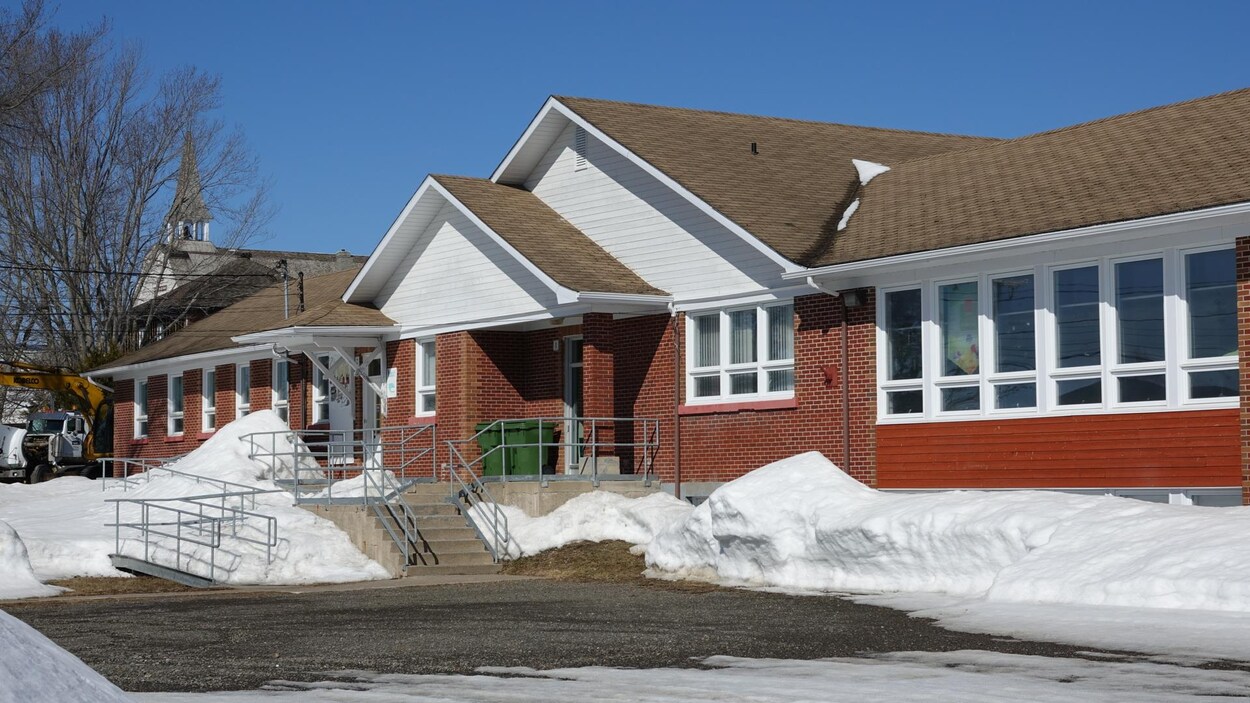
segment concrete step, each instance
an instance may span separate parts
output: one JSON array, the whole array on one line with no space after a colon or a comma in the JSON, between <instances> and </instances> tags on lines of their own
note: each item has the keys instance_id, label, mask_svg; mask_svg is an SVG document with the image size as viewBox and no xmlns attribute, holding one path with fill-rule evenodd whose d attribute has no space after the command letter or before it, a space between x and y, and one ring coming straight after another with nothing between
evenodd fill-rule
<instances>
[{"instance_id":1,"label":"concrete step","mask_svg":"<svg viewBox=\"0 0 1250 703\"><path fill-rule=\"evenodd\" d=\"M413 561L418 562L423 565L464 566L491 564L492 560L491 555L483 550L475 553L456 553L440 554L418 553L413 556Z\"/></svg>"},{"instance_id":2,"label":"concrete step","mask_svg":"<svg viewBox=\"0 0 1250 703\"><path fill-rule=\"evenodd\" d=\"M407 568L406 576L434 575L464 575L495 574L501 572L501 565L492 563L477 565L414 565Z\"/></svg>"},{"instance_id":3,"label":"concrete step","mask_svg":"<svg viewBox=\"0 0 1250 703\"><path fill-rule=\"evenodd\" d=\"M485 546L475 535L468 539L418 540L423 551L436 554L485 552Z\"/></svg>"},{"instance_id":4,"label":"concrete step","mask_svg":"<svg viewBox=\"0 0 1250 703\"><path fill-rule=\"evenodd\" d=\"M458 515L458 510L456 506L445 502L415 502L411 496L405 496L405 501L411 510L419 516Z\"/></svg>"},{"instance_id":5,"label":"concrete step","mask_svg":"<svg viewBox=\"0 0 1250 703\"><path fill-rule=\"evenodd\" d=\"M438 542L467 540L472 541L478 541L477 534L472 528L465 526L453 528L435 528L419 526L418 531L420 537L429 542L433 543Z\"/></svg>"},{"instance_id":6,"label":"concrete step","mask_svg":"<svg viewBox=\"0 0 1250 703\"><path fill-rule=\"evenodd\" d=\"M417 515L417 524L418 530L435 529L457 529L464 528L471 529L463 516L455 515L445 515L423 516Z\"/></svg>"}]
</instances>

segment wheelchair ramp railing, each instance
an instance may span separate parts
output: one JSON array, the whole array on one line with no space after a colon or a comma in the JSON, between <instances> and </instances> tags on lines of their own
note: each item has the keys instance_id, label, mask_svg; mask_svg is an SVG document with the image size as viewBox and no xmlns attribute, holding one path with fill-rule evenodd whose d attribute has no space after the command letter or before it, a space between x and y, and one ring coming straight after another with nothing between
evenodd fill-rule
<instances>
[{"instance_id":1,"label":"wheelchair ramp railing","mask_svg":"<svg viewBox=\"0 0 1250 703\"><path fill-rule=\"evenodd\" d=\"M129 498L109 499L115 506L115 547L111 557L115 566L139 571L193 585L210 585L225 582L248 554L262 550L268 563L272 563L278 543L278 518L255 511L256 496L278 490L251 489L171 498ZM127 514L123 520L123 506L128 507Z\"/></svg>"},{"instance_id":2,"label":"wheelchair ramp railing","mask_svg":"<svg viewBox=\"0 0 1250 703\"><path fill-rule=\"evenodd\" d=\"M501 509L499 503L492 497L488 488L474 471L474 466L480 464L481 457L474 461L468 461L462 454L457 442L447 441L450 461L447 466L451 491L448 501L458 508L491 554L493 561L497 563L508 557L508 544L510 539L507 516Z\"/></svg>"}]
</instances>

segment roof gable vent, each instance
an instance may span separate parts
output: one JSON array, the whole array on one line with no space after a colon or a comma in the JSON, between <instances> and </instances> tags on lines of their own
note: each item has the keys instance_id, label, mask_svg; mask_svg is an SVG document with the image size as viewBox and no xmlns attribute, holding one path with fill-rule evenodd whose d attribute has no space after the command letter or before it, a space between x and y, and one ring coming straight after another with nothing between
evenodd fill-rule
<instances>
[{"instance_id":1,"label":"roof gable vent","mask_svg":"<svg viewBox=\"0 0 1250 703\"><path fill-rule=\"evenodd\" d=\"M575 129L574 145L575 155L574 170L579 171L584 170L587 166L587 136L586 131L583 127L579 126Z\"/></svg>"}]
</instances>

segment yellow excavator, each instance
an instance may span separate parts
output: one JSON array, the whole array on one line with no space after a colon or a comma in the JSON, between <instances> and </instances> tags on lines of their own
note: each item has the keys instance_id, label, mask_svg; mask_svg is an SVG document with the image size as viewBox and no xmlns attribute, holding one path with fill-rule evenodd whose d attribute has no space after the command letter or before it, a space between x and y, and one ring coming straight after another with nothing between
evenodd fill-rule
<instances>
[{"instance_id":1,"label":"yellow excavator","mask_svg":"<svg viewBox=\"0 0 1250 703\"><path fill-rule=\"evenodd\" d=\"M46 367L18 361L0 361L0 386L51 391L65 409L33 412L28 415L25 427L0 426L0 481L37 483L64 475L78 475L98 479L102 474L102 459L112 455L112 390L66 368Z\"/></svg>"}]
</instances>

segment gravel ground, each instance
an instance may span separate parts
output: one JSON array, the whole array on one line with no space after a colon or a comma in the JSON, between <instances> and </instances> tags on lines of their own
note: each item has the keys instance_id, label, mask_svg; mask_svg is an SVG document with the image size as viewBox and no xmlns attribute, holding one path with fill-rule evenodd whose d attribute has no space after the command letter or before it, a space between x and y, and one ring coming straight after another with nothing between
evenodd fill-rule
<instances>
[{"instance_id":1,"label":"gravel ground","mask_svg":"<svg viewBox=\"0 0 1250 703\"><path fill-rule=\"evenodd\" d=\"M128 691L204 691L254 689L273 679L320 680L331 670L360 669L392 673L467 673L482 665L546 668L600 665L627 667L695 666L700 659L713 655L807 659L890 651L974 649L1053 656L1076 656L1076 648L946 631L897 611L854 603L834 597L803 597L735 590L696 593L643 588L636 585L517 580L505 582L308 593L224 593L10 603L4 609L33 626Z\"/></svg>"}]
</instances>

